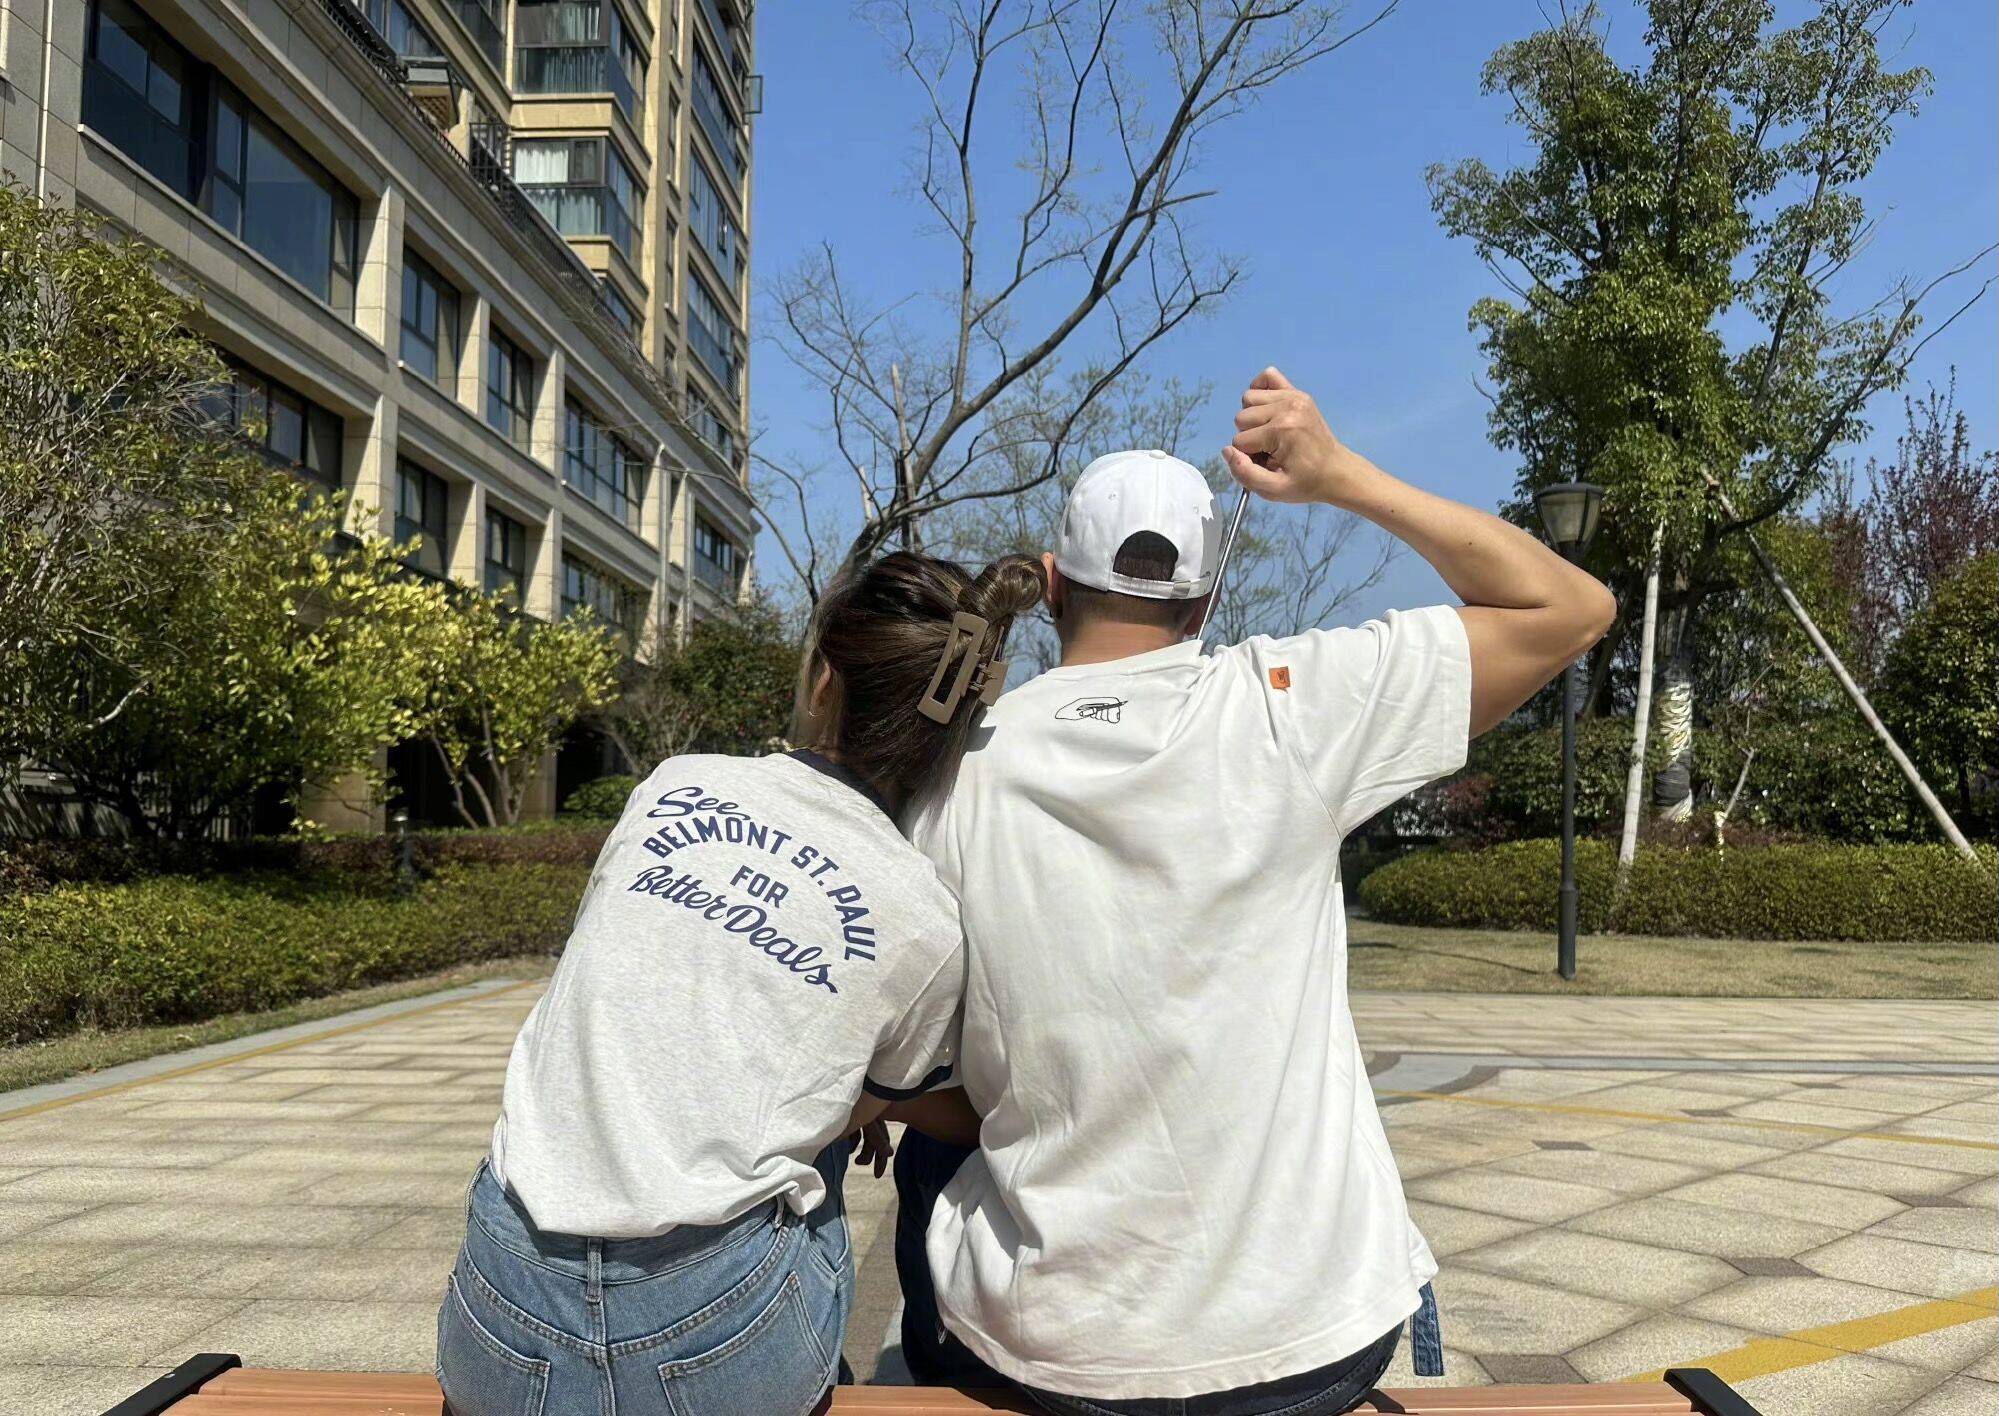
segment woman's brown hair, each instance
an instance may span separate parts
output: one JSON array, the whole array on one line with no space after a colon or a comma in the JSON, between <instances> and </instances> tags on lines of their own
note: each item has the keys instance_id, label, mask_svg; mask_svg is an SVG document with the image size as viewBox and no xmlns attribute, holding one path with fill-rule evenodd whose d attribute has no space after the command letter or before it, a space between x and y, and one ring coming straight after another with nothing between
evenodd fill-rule
<instances>
[{"instance_id":1,"label":"woman's brown hair","mask_svg":"<svg viewBox=\"0 0 1999 1416\"><path fill-rule=\"evenodd\" d=\"M1026 556L1005 556L975 576L956 563L911 552L897 552L843 571L823 596L813 617L804 671L809 683L823 663L837 678L837 707L821 745L900 807L950 778L983 711L978 693L965 693L945 722L934 721L920 708L943 664L949 682L967 653L987 661L997 654L1015 617L1032 609L1046 593L1041 565ZM987 622L986 634L969 642L952 636L953 619L964 612Z\"/></svg>"}]
</instances>

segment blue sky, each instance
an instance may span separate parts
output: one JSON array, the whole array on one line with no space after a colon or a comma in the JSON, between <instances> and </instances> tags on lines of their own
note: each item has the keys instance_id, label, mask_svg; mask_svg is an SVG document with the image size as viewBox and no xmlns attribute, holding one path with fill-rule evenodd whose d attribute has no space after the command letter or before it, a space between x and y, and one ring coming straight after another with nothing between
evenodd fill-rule
<instances>
[{"instance_id":1,"label":"blue sky","mask_svg":"<svg viewBox=\"0 0 1999 1416\"><path fill-rule=\"evenodd\" d=\"M1247 256L1248 274L1217 313L1170 336L1148 363L1154 374L1215 385L1208 438L1179 452L1199 462L1225 442L1240 386L1262 365L1274 362L1317 397L1341 437L1395 474L1485 508L1512 487L1514 461L1487 441L1484 403L1473 386L1483 364L1464 322L1469 305L1496 286L1467 244L1446 238L1432 216L1422 174L1431 162L1480 155L1496 166L1520 161L1527 150L1499 101L1480 97L1477 72L1497 45L1544 25L1543 7L1525 0L1408 0L1369 34L1276 90L1207 144L1202 185L1220 189L1197 216L1203 240ZM854 275L879 292L906 280L931 288L948 280L936 234L925 234L903 178L920 92L890 64L875 33L841 0L766 0L758 16L758 65L766 77L766 106L755 133L752 415L763 449L811 459L825 406L770 339L773 279L828 240ZM1918 116L1905 121L1863 192L1882 230L1846 277L1854 302L1883 293L1898 277L1937 274L1992 241L1999 226L1999 142L1993 67L1999 12L1990 0L1923 0L1894 23L1888 61L1931 68L1937 88ZM1927 346L1913 373L1913 390L1958 368L1959 397L1980 448L1999 443L1998 305L1992 296ZM1418 559L1404 555L1354 613L1445 597L1440 583ZM1888 452L1901 425L1900 394L1885 395L1870 411L1876 431L1860 452ZM1622 0L1605 0L1615 48L1629 52L1643 31L1643 10ZM781 558L765 536L762 563L766 580L781 576Z\"/></svg>"}]
</instances>

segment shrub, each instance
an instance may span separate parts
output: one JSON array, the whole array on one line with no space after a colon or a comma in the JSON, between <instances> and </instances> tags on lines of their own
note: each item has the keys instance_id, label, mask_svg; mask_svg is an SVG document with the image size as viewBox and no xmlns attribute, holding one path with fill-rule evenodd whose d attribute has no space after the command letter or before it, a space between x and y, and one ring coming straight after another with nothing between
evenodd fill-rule
<instances>
[{"instance_id":1,"label":"shrub","mask_svg":"<svg viewBox=\"0 0 1999 1416\"><path fill-rule=\"evenodd\" d=\"M0 1043L20 1043L93 1026L107 1028L194 1021L234 1011L272 1008L308 997L437 970L458 963L558 950L566 938L588 871L573 864L511 864L504 870L445 864L409 898L397 898L386 880L323 872L211 878L160 876L118 884L64 885L0 905Z\"/></svg>"},{"instance_id":2,"label":"shrub","mask_svg":"<svg viewBox=\"0 0 1999 1416\"><path fill-rule=\"evenodd\" d=\"M1797 940L1986 941L1999 938L1994 885L1995 853L1988 847L1975 867L1941 845L1861 846L1806 844L1703 850L1654 847L1641 852L1613 917L1615 850L1608 842L1580 841L1576 849L1580 924L1587 931ZM1445 927L1554 929L1556 922L1560 843L1540 838L1472 850L1428 849L1373 871L1359 886L1360 900L1378 918L1394 922Z\"/></svg>"},{"instance_id":3,"label":"shrub","mask_svg":"<svg viewBox=\"0 0 1999 1416\"><path fill-rule=\"evenodd\" d=\"M562 805L563 814L591 820L615 820L621 815L626 803L637 784L637 779L629 775L614 774L601 777L585 783L574 790Z\"/></svg>"}]
</instances>

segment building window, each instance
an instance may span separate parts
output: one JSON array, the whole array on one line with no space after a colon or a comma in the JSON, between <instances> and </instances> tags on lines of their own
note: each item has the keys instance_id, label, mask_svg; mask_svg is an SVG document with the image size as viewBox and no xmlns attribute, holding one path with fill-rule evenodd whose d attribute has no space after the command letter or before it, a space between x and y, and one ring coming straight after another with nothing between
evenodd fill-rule
<instances>
[{"instance_id":1,"label":"building window","mask_svg":"<svg viewBox=\"0 0 1999 1416\"><path fill-rule=\"evenodd\" d=\"M503 74L506 44L505 29L505 0L449 0L449 5L495 70Z\"/></svg>"},{"instance_id":2,"label":"building window","mask_svg":"<svg viewBox=\"0 0 1999 1416\"><path fill-rule=\"evenodd\" d=\"M698 159L690 164L689 193L689 222L699 242L709 255L733 292L740 290L743 264L740 233L721 195L708 175L704 165Z\"/></svg>"},{"instance_id":3,"label":"building window","mask_svg":"<svg viewBox=\"0 0 1999 1416\"><path fill-rule=\"evenodd\" d=\"M517 448L525 452L531 448L533 413L533 363L527 354L495 327L489 335L486 394L486 414L488 422Z\"/></svg>"},{"instance_id":4,"label":"building window","mask_svg":"<svg viewBox=\"0 0 1999 1416\"><path fill-rule=\"evenodd\" d=\"M445 53L429 32L409 11L402 0L352 0L397 55L405 57L443 58Z\"/></svg>"},{"instance_id":5,"label":"building window","mask_svg":"<svg viewBox=\"0 0 1999 1416\"><path fill-rule=\"evenodd\" d=\"M516 91L528 94L582 94L609 93L635 124L643 124L647 65L645 52L613 0L520 0L516 8Z\"/></svg>"},{"instance_id":6,"label":"building window","mask_svg":"<svg viewBox=\"0 0 1999 1416\"><path fill-rule=\"evenodd\" d=\"M405 564L422 573L442 579L447 572L448 486L441 477L405 459L399 459L397 470L397 503L394 527L397 542L408 542L421 538L421 545L405 553Z\"/></svg>"},{"instance_id":7,"label":"building window","mask_svg":"<svg viewBox=\"0 0 1999 1416\"><path fill-rule=\"evenodd\" d=\"M639 333L638 312L608 278L600 276L599 283L605 302L613 317L629 336L636 338Z\"/></svg>"},{"instance_id":8,"label":"building window","mask_svg":"<svg viewBox=\"0 0 1999 1416\"><path fill-rule=\"evenodd\" d=\"M696 435L733 467L737 460L737 444L733 431L722 420L708 400L696 389L690 386L687 391L687 404L689 424Z\"/></svg>"},{"instance_id":9,"label":"building window","mask_svg":"<svg viewBox=\"0 0 1999 1416\"><path fill-rule=\"evenodd\" d=\"M607 236L635 263L639 260L642 224L639 218L645 191L606 137L576 139L520 139L514 143L514 176L516 183L561 235L569 236Z\"/></svg>"},{"instance_id":10,"label":"building window","mask_svg":"<svg viewBox=\"0 0 1999 1416\"><path fill-rule=\"evenodd\" d=\"M427 262L406 247L404 254L402 290L400 357L406 366L449 391L456 374L459 330L459 303L457 291Z\"/></svg>"},{"instance_id":11,"label":"building window","mask_svg":"<svg viewBox=\"0 0 1999 1416\"><path fill-rule=\"evenodd\" d=\"M561 613L565 619L586 609L601 623L624 634L631 643L637 639L640 598L638 592L595 565L566 552L562 560L563 586Z\"/></svg>"},{"instance_id":12,"label":"building window","mask_svg":"<svg viewBox=\"0 0 1999 1416\"><path fill-rule=\"evenodd\" d=\"M616 435L577 401L569 398L565 405L565 481L592 503L635 532L640 529L640 510L646 478L646 460L637 450Z\"/></svg>"},{"instance_id":13,"label":"building window","mask_svg":"<svg viewBox=\"0 0 1999 1416\"><path fill-rule=\"evenodd\" d=\"M741 158L737 147L739 127L723 94L723 87L704 55L697 48L692 57L692 100L696 117L730 180L739 185L743 176Z\"/></svg>"},{"instance_id":14,"label":"building window","mask_svg":"<svg viewBox=\"0 0 1999 1416\"><path fill-rule=\"evenodd\" d=\"M736 390L740 368L737 336L733 325L705 284L690 267L687 273L686 286L688 343L711 375L733 394Z\"/></svg>"},{"instance_id":15,"label":"building window","mask_svg":"<svg viewBox=\"0 0 1999 1416\"><path fill-rule=\"evenodd\" d=\"M486 517L486 535L484 565L484 589L494 595L511 589L516 607L524 603L526 570L526 527L500 511L488 510Z\"/></svg>"},{"instance_id":16,"label":"building window","mask_svg":"<svg viewBox=\"0 0 1999 1416\"><path fill-rule=\"evenodd\" d=\"M693 530L696 574L705 582L733 596L740 589L743 564L741 552L735 543L704 517L697 513Z\"/></svg>"},{"instance_id":17,"label":"building window","mask_svg":"<svg viewBox=\"0 0 1999 1416\"><path fill-rule=\"evenodd\" d=\"M233 360L225 359L225 376L209 405L220 425L248 439L269 462L303 476L327 491L338 490L342 483L343 422L339 416L289 387Z\"/></svg>"},{"instance_id":18,"label":"building window","mask_svg":"<svg viewBox=\"0 0 1999 1416\"><path fill-rule=\"evenodd\" d=\"M97 0L89 18L82 107L84 122L152 175L343 315L352 316L357 242L357 204L353 196L214 70L196 61L128 0Z\"/></svg>"}]
</instances>

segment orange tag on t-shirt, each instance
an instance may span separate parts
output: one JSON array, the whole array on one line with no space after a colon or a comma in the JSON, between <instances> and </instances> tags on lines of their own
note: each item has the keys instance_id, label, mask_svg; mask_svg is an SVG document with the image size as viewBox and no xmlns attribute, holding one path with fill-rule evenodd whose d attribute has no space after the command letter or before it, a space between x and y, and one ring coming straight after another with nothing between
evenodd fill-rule
<instances>
[{"instance_id":1,"label":"orange tag on t-shirt","mask_svg":"<svg viewBox=\"0 0 1999 1416\"><path fill-rule=\"evenodd\" d=\"M1287 691L1291 684L1291 678L1288 666L1278 666L1270 669L1268 673L1270 684L1276 690Z\"/></svg>"}]
</instances>

